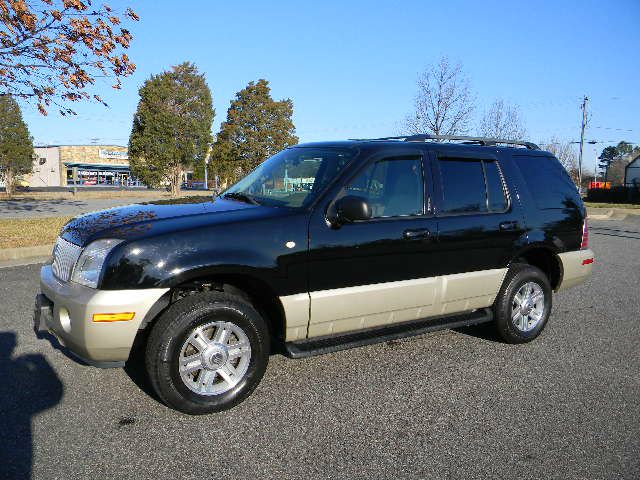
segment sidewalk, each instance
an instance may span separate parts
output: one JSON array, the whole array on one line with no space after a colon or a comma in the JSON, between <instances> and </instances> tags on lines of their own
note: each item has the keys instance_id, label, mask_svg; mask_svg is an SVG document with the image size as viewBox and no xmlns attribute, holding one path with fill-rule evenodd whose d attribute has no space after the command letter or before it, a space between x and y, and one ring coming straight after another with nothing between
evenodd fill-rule
<instances>
[{"instance_id":1,"label":"sidewalk","mask_svg":"<svg viewBox=\"0 0 640 480\"><path fill-rule=\"evenodd\" d=\"M635 216L632 218L638 217L640 220L640 209L618 208L601 208L587 207L587 214L589 219L600 220L625 220L629 216Z\"/></svg>"}]
</instances>

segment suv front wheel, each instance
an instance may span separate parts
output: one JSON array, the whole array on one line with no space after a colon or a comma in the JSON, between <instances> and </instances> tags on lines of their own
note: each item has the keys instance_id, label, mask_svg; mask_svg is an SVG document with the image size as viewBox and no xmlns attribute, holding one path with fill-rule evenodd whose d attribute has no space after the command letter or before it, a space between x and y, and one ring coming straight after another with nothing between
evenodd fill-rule
<instances>
[{"instance_id":1,"label":"suv front wheel","mask_svg":"<svg viewBox=\"0 0 640 480\"><path fill-rule=\"evenodd\" d=\"M146 348L146 367L152 385L162 401L170 407L188 414L204 414L228 409L239 403L251 394L260 381L266 369L269 355L269 335L264 321L255 309L242 298L220 292L207 292L189 296L177 302L167 309L152 329Z\"/></svg>"},{"instance_id":2,"label":"suv front wheel","mask_svg":"<svg viewBox=\"0 0 640 480\"><path fill-rule=\"evenodd\" d=\"M539 268L526 264L515 264L510 267L493 307L495 322L498 332L505 342L515 344L528 342L539 336L548 321L552 305L552 290L547 277Z\"/></svg>"}]
</instances>

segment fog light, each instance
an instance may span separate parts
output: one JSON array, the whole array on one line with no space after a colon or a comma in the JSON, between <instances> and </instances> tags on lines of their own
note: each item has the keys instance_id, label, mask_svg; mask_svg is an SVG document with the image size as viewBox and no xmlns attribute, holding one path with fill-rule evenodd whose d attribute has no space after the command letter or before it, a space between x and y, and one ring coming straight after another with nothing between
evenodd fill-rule
<instances>
[{"instance_id":1,"label":"fog light","mask_svg":"<svg viewBox=\"0 0 640 480\"><path fill-rule=\"evenodd\" d=\"M123 313L97 313L93 315L93 322L109 322L124 321L128 321L132 320L135 316L135 312L127 312Z\"/></svg>"},{"instance_id":2,"label":"fog light","mask_svg":"<svg viewBox=\"0 0 640 480\"><path fill-rule=\"evenodd\" d=\"M59 310L59 321L61 326L66 333L69 333L71 330L71 320L69 315L69 311L66 308L62 307Z\"/></svg>"}]
</instances>

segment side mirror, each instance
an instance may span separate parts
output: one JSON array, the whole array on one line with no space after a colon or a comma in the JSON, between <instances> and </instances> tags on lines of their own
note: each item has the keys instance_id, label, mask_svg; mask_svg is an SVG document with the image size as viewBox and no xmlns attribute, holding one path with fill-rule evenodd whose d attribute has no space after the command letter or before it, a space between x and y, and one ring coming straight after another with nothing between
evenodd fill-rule
<instances>
[{"instance_id":1,"label":"side mirror","mask_svg":"<svg viewBox=\"0 0 640 480\"><path fill-rule=\"evenodd\" d=\"M369 220L372 216L371 207L366 199L362 197L353 195L348 195L338 200L334 205L334 218L336 224L350 223L356 221Z\"/></svg>"}]
</instances>

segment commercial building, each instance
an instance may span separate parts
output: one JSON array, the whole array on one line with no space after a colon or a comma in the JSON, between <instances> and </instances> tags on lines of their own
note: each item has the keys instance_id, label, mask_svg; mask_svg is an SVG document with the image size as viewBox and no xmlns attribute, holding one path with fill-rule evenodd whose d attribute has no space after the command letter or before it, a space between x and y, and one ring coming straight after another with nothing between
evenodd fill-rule
<instances>
[{"instance_id":1,"label":"commercial building","mask_svg":"<svg viewBox=\"0 0 640 480\"><path fill-rule=\"evenodd\" d=\"M32 174L26 177L31 187L66 187L70 186L87 187L99 186L108 187L134 187L145 186L131 174L128 157L127 147L115 145L52 145L35 147L35 156Z\"/></svg>"}]
</instances>

